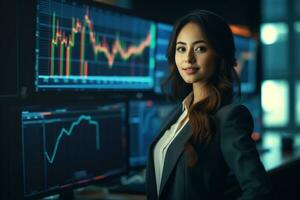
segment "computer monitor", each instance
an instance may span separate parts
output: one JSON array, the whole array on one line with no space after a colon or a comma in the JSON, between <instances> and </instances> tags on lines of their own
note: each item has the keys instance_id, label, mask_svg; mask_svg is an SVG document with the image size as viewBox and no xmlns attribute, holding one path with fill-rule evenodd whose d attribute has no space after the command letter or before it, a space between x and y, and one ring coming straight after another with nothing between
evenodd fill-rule
<instances>
[{"instance_id":1,"label":"computer monitor","mask_svg":"<svg viewBox=\"0 0 300 200\"><path fill-rule=\"evenodd\" d=\"M146 164L148 148L155 137L158 133L165 120L166 120L170 113L176 106L176 104L167 102L160 101L146 100L135 100L129 102L129 121L130 153L130 167L135 168L145 167Z\"/></svg>"},{"instance_id":2,"label":"computer monitor","mask_svg":"<svg viewBox=\"0 0 300 200\"><path fill-rule=\"evenodd\" d=\"M24 196L27 198L45 196L52 194L61 193L99 181L123 174L127 172L128 160L128 154L126 128L127 124L126 115L126 103L113 103L104 105L41 107L43 106L23 108L21 116L22 122L22 159Z\"/></svg>"},{"instance_id":3,"label":"computer monitor","mask_svg":"<svg viewBox=\"0 0 300 200\"><path fill-rule=\"evenodd\" d=\"M166 55L167 53L168 44L173 30L173 26L169 24L161 23L157 23L157 33L156 46L155 67L155 85L154 89L155 93L160 94L162 93L161 89L161 85L163 81L167 78L169 72L169 68Z\"/></svg>"},{"instance_id":4,"label":"computer monitor","mask_svg":"<svg viewBox=\"0 0 300 200\"><path fill-rule=\"evenodd\" d=\"M237 64L236 70L240 78L241 82L241 92L247 94L256 92L257 76L256 74L257 70L257 59L256 61L257 55L257 42L255 39L248 37L243 37L235 35L234 36L234 40L236 48L236 54Z\"/></svg>"},{"instance_id":5,"label":"computer monitor","mask_svg":"<svg viewBox=\"0 0 300 200\"><path fill-rule=\"evenodd\" d=\"M102 90L106 91L113 90L125 91L144 90L153 90L154 84L155 46L156 25L154 21L121 12L106 5L89 1L40 0L37 0L36 30L35 69L35 87L36 91L61 90Z\"/></svg>"}]
</instances>

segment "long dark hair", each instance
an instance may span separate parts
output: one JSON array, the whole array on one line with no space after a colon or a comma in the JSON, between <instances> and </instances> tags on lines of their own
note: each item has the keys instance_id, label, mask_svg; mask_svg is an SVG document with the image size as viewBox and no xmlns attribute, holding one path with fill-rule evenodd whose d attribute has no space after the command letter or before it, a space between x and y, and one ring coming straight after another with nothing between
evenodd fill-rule
<instances>
[{"instance_id":1,"label":"long dark hair","mask_svg":"<svg viewBox=\"0 0 300 200\"><path fill-rule=\"evenodd\" d=\"M234 67L236 66L235 53L235 47L232 33L228 24L219 16L209 11L203 10L195 10L180 18L175 24L168 48L167 57L170 69L170 74L163 85L163 92L167 87L171 89L172 96L178 100L183 100L192 90L192 84L188 84L183 80L178 71L175 61L176 40L179 33L185 25L191 22L198 24L206 36L208 41L220 57L214 73L206 86L208 90L208 96L204 99L190 106L188 114L192 129L192 136L186 147L192 157L191 162L192 163L197 160L194 153L193 144L198 143L208 143L215 132L211 116L220 106L231 103L233 100L233 95L234 81L235 79L240 92L240 82Z\"/></svg>"}]
</instances>

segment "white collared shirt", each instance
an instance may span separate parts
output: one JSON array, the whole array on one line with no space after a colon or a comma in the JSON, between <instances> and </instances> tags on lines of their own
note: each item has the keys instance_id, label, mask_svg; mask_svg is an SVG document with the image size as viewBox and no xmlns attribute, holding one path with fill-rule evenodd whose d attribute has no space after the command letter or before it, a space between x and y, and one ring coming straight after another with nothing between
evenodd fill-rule
<instances>
[{"instance_id":1,"label":"white collared shirt","mask_svg":"<svg viewBox=\"0 0 300 200\"><path fill-rule=\"evenodd\" d=\"M156 144L154 148L154 154L153 154L156 182L157 189L157 193L159 194L160 186L162 177L164 162L167 150L170 145L188 121L188 109L193 99L193 93L191 92L183 101L182 103L183 107L183 112L175 123L168 129L166 131Z\"/></svg>"}]
</instances>

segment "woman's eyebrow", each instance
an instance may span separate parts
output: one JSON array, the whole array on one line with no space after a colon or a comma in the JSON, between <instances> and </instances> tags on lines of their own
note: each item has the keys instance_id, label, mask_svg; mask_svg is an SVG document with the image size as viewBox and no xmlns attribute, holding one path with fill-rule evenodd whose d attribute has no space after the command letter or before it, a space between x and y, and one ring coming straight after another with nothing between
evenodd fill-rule
<instances>
[{"instance_id":1,"label":"woman's eyebrow","mask_svg":"<svg viewBox=\"0 0 300 200\"><path fill-rule=\"evenodd\" d=\"M196 41L195 41L191 44L204 43L208 43L204 40L198 40ZM175 44L178 45L179 44L186 45L187 43L180 41L179 41Z\"/></svg>"}]
</instances>

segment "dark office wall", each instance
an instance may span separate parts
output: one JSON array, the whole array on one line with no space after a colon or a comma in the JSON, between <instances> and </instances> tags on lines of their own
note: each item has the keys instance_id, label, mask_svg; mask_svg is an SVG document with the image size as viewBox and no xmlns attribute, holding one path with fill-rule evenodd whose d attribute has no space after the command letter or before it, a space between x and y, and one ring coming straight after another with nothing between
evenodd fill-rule
<instances>
[{"instance_id":1,"label":"dark office wall","mask_svg":"<svg viewBox=\"0 0 300 200\"><path fill-rule=\"evenodd\" d=\"M8 200L13 199L22 199L21 168L21 158L20 153L21 147L19 119L19 115L18 108L10 103L3 103L0 107L0 143L1 147L0 152L1 159L0 178L0 188L1 186L0 195L0 200L4 199Z\"/></svg>"},{"instance_id":2,"label":"dark office wall","mask_svg":"<svg viewBox=\"0 0 300 200\"><path fill-rule=\"evenodd\" d=\"M0 60L1 65L0 78L0 98L13 96L17 95L18 89L18 72L17 68L18 60L17 35L18 33L16 24L17 20L17 0L4 1L6 0L0 0L0 23L1 27L0 36L0 54L1 62Z\"/></svg>"},{"instance_id":3,"label":"dark office wall","mask_svg":"<svg viewBox=\"0 0 300 200\"><path fill-rule=\"evenodd\" d=\"M0 159L1 157L0 166L0 200L8 199L6 200L15 199L22 199L22 190L20 170L21 169L20 144L19 125L18 121L19 115L17 105L19 101L19 91L20 81L19 62L20 64L19 53L20 29L19 24L20 16L19 14L21 9L20 4L21 0L0 0L0 22L1 26L0 37L0 56L1 60L0 83Z\"/></svg>"},{"instance_id":4,"label":"dark office wall","mask_svg":"<svg viewBox=\"0 0 300 200\"><path fill-rule=\"evenodd\" d=\"M249 26L252 31L256 32L259 30L260 16L260 0L246 0L242 1L238 0L188 0L166 1L162 0L158 1L154 0L133 0L132 5L132 9L139 14L146 15L163 20L167 22L173 22L181 16L190 10L197 9L205 9L210 10L224 17L229 23L242 24Z\"/></svg>"},{"instance_id":5,"label":"dark office wall","mask_svg":"<svg viewBox=\"0 0 300 200\"><path fill-rule=\"evenodd\" d=\"M12 0L8 1L2 0L0 2L0 23L1 27L0 36L0 57L1 61L0 68L1 66L0 77L0 155L1 159L0 164L0 199L11 199L10 196L9 186L10 184L10 154L9 150L10 142L12 134L9 133L9 131L11 116L9 116L9 110L5 109L8 105L4 102L11 101L11 98L17 96L18 90L18 74L17 67L18 63L17 54L18 45L17 38L17 0Z\"/></svg>"}]
</instances>

